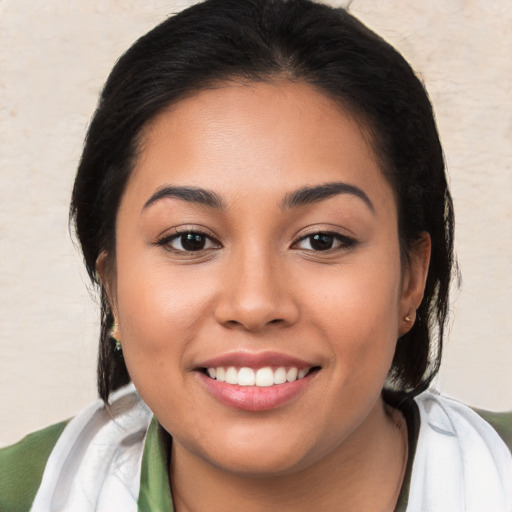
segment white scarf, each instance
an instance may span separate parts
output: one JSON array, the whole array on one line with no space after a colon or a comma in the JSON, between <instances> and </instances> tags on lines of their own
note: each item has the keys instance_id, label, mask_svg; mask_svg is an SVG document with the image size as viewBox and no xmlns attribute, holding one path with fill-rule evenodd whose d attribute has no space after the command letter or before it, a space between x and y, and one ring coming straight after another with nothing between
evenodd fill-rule
<instances>
[{"instance_id":1,"label":"white scarf","mask_svg":"<svg viewBox=\"0 0 512 512\"><path fill-rule=\"evenodd\" d=\"M100 400L75 417L66 427L49 458L41 484L30 512L136 512L145 437L152 415L131 384L112 396L112 417L105 410ZM496 432L477 414L465 406L426 391L415 399L420 411L421 425L413 468L407 512L512 512L512 457L508 449Z\"/></svg>"},{"instance_id":2,"label":"white scarf","mask_svg":"<svg viewBox=\"0 0 512 512\"><path fill-rule=\"evenodd\" d=\"M63 431L48 460L40 487L34 501L30 512L136 512L140 482L141 464L145 438L152 416L151 412L135 391L132 384L111 395L111 414L106 410L102 401L98 401L74 417Z\"/></svg>"},{"instance_id":3,"label":"white scarf","mask_svg":"<svg viewBox=\"0 0 512 512\"><path fill-rule=\"evenodd\" d=\"M421 425L413 467L407 512L512 512L512 457L508 448L492 427L471 409L457 402L426 391L415 399L420 411Z\"/></svg>"}]
</instances>

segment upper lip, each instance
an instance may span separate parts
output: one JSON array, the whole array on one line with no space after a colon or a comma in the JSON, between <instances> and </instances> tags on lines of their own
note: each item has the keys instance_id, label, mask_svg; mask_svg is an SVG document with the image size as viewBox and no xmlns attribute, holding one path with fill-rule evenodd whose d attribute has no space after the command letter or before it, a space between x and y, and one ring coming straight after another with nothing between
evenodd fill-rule
<instances>
[{"instance_id":1,"label":"upper lip","mask_svg":"<svg viewBox=\"0 0 512 512\"><path fill-rule=\"evenodd\" d=\"M237 351L239 352L231 352L220 355L201 362L196 366L199 368L230 367L228 366L241 367L257 368L268 367L295 367L299 369L304 368L309 368L320 365L301 359L297 357L282 353L270 351L255 353Z\"/></svg>"}]
</instances>

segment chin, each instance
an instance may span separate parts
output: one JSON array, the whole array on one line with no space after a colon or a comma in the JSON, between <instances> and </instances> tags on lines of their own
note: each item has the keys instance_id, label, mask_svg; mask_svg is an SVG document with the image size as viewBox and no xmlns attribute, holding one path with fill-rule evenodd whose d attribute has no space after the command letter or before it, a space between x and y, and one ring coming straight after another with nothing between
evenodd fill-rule
<instances>
[{"instance_id":1,"label":"chin","mask_svg":"<svg viewBox=\"0 0 512 512\"><path fill-rule=\"evenodd\" d=\"M213 464L220 469L227 472L250 478L271 478L295 473L306 468L312 463L305 454L298 453L294 450L284 450L282 446L277 451L270 447L262 448L258 446L250 449L236 450L226 455L220 460L212 460Z\"/></svg>"},{"instance_id":2,"label":"chin","mask_svg":"<svg viewBox=\"0 0 512 512\"><path fill-rule=\"evenodd\" d=\"M311 436L294 426L278 425L271 426L261 423L259 427L248 428L244 429L239 426L223 435L215 434L207 439L203 438L194 446L185 446L186 450L194 453L205 461L222 471L252 478L264 478L281 476L295 473L304 469L315 463L322 456L323 448L316 443L311 444L306 441ZM293 435L289 434L295 431Z\"/></svg>"}]
</instances>

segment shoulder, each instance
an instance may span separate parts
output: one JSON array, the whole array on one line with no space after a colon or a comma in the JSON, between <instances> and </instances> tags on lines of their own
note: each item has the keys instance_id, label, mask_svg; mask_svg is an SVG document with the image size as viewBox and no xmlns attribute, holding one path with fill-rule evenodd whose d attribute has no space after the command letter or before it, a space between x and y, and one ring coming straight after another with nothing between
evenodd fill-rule
<instances>
[{"instance_id":1,"label":"shoulder","mask_svg":"<svg viewBox=\"0 0 512 512\"><path fill-rule=\"evenodd\" d=\"M457 457L463 457L464 463L471 460L472 467L486 467L488 475L491 467L499 474L509 482L512 477L511 422L511 413L491 413L483 411L478 412L467 406L455 400L440 395L434 392L428 391L421 394L415 398L420 414L420 430L418 443L427 448L431 456L434 450L439 450L439 459L446 459L450 452L453 456L454 462Z\"/></svg>"},{"instance_id":2,"label":"shoulder","mask_svg":"<svg viewBox=\"0 0 512 512\"><path fill-rule=\"evenodd\" d=\"M41 481L48 458L68 422L64 421L28 435L17 443L13 445L0 449L0 510L12 512L29 510Z\"/></svg>"},{"instance_id":3,"label":"shoulder","mask_svg":"<svg viewBox=\"0 0 512 512\"><path fill-rule=\"evenodd\" d=\"M493 412L472 408L452 399L433 392L425 392L414 399L415 400L426 419L428 417L430 425L444 425L447 430L455 429L455 431L469 427L483 435L492 435L491 432L498 438L498 435L512 453L512 411L508 412Z\"/></svg>"},{"instance_id":4,"label":"shoulder","mask_svg":"<svg viewBox=\"0 0 512 512\"><path fill-rule=\"evenodd\" d=\"M512 510L512 490L509 485L512 480L512 456L509 448L496 429L479 414L469 407L458 402L427 390L414 398L419 411L420 425L410 482L409 503L411 510L462 510L486 510L499 511ZM497 414L493 421L497 418L506 425L507 415ZM463 503L471 507L465 508Z\"/></svg>"},{"instance_id":5,"label":"shoulder","mask_svg":"<svg viewBox=\"0 0 512 512\"><path fill-rule=\"evenodd\" d=\"M504 412L494 412L477 409L474 409L475 412L494 428L494 429L499 435L512 453L512 411Z\"/></svg>"}]
</instances>

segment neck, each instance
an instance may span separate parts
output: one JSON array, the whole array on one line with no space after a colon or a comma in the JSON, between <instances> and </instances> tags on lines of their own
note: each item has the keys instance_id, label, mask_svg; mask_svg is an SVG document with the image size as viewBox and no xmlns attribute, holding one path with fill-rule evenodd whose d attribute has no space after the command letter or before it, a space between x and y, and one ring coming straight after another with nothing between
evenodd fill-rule
<instances>
[{"instance_id":1,"label":"neck","mask_svg":"<svg viewBox=\"0 0 512 512\"><path fill-rule=\"evenodd\" d=\"M173 444L171 460L171 485L176 512L186 512L240 510L247 512L261 512L269 510L278 510L300 512L314 510L334 510L346 512L389 512L395 508L404 476L407 458L407 434L405 422L398 411L390 409L380 399L363 423L342 443L334 450L313 464L296 472L266 476L249 476L222 470L193 455L177 443Z\"/></svg>"}]
</instances>

